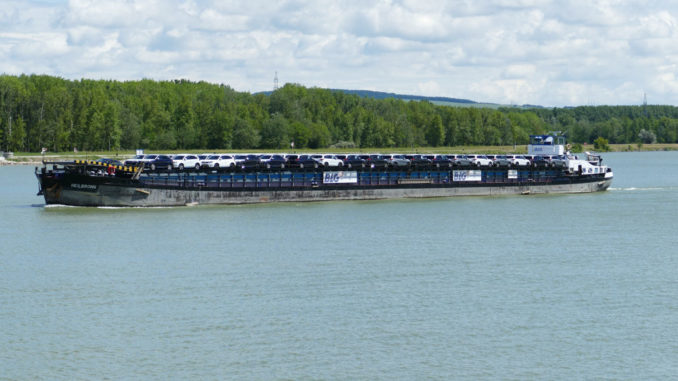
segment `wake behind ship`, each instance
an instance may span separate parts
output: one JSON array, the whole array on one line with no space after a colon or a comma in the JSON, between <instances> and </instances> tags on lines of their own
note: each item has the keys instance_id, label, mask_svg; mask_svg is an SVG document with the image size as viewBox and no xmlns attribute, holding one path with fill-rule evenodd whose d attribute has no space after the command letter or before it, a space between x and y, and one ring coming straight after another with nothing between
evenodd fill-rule
<instances>
[{"instance_id":1,"label":"wake behind ship","mask_svg":"<svg viewBox=\"0 0 678 381\"><path fill-rule=\"evenodd\" d=\"M283 162L278 168L271 168L270 163L253 166L234 166L223 168L174 169L171 165L165 170L144 170L144 166L119 166L95 161L45 162L41 169L35 168L40 187L39 195L43 195L46 203L85 206L177 206L201 204L241 204L245 203L356 200L466 196L487 196L516 194L583 193L605 191L611 184L614 175L611 169L603 165L600 156L588 154L585 160L565 152L564 138L556 135L532 136L526 157L510 158L500 155L491 159L483 155L471 159L466 155L413 155L406 163L398 164L375 160L371 163L369 157L361 164L339 162L335 165L320 161L314 165L295 165Z\"/></svg>"}]
</instances>

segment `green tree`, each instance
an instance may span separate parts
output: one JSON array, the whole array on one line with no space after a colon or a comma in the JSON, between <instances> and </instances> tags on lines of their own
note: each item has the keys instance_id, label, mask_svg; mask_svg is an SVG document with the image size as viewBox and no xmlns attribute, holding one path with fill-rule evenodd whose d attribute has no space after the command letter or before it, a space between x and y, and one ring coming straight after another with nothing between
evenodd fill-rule
<instances>
[{"instance_id":1,"label":"green tree","mask_svg":"<svg viewBox=\"0 0 678 381\"><path fill-rule=\"evenodd\" d=\"M641 143L652 144L656 143L657 142L657 138L655 134L651 131L645 130L646 129L641 129L641 130L638 134L638 139L639 139Z\"/></svg>"},{"instance_id":2,"label":"green tree","mask_svg":"<svg viewBox=\"0 0 678 381\"><path fill-rule=\"evenodd\" d=\"M240 118L236 118L234 125L233 136L233 143L232 141L233 148L240 149L245 149L254 148L258 147L261 138L258 131L251 126L247 120Z\"/></svg>"},{"instance_id":3,"label":"green tree","mask_svg":"<svg viewBox=\"0 0 678 381\"><path fill-rule=\"evenodd\" d=\"M120 143L120 148L126 148L128 149L141 147L141 140L142 134L140 122L140 116L126 107L121 110L120 119L121 134Z\"/></svg>"},{"instance_id":4,"label":"green tree","mask_svg":"<svg viewBox=\"0 0 678 381\"><path fill-rule=\"evenodd\" d=\"M156 137L154 141L153 147L159 149L173 149L177 148L177 140L174 130L170 129L169 130L161 131Z\"/></svg>"},{"instance_id":5,"label":"green tree","mask_svg":"<svg viewBox=\"0 0 678 381\"><path fill-rule=\"evenodd\" d=\"M426 132L426 139L429 145L434 146L439 146L444 143L445 135L445 130L440 115L435 114L429 123Z\"/></svg>"},{"instance_id":6,"label":"green tree","mask_svg":"<svg viewBox=\"0 0 678 381\"><path fill-rule=\"evenodd\" d=\"M596 150L603 151L609 151L610 149L609 145L608 140L602 137L598 137L594 142L594 147Z\"/></svg>"},{"instance_id":7,"label":"green tree","mask_svg":"<svg viewBox=\"0 0 678 381\"><path fill-rule=\"evenodd\" d=\"M330 143L331 135L326 125L320 124L311 124L310 128L311 132L311 136L309 142L309 148L323 148L328 147Z\"/></svg>"},{"instance_id":8,"label":"green tree","mask_svg":"<svg viewBox=\"0 0 678 381\"><path fill-rule=\"evenodd\" d=\"M24 151L26 147L25 142L26 138L25 124L22 117L17 117L12 123L10 128L8 128L8 133L9 151Z\"/></svg>"},{"instance_id":9,"label":"green tree","mask_svg":"<svg viewBox=\"0 0 678 381\"><path fill-rule=\"evenodd\" d=\"M195 115L191 103L191 101L188 95L183 95L175 111L171 122L174 126L177 141L179 148L198 148L197 144L198 140L198 134L197 129L194 123Z\"/></svg>"},{"instance_id":10,"label":"green tree","mask_svg":"<svg viewBox=\"0 0 678 381\"><path fill-rule=\"evenodd\" d=\"M289 131L289 123L282 114L276 113L268 120L263 123L261 134L261 148L286 148L291 141Z\"/></svg>"},{"instance_id":11,"label":"green tree","mask_svg":"<svg viewBox=\"0 0 678 381\"><path fill-rule=\"evenodd\" d=\"M117 104L109 102L105 107L103 117L104 117L103 128L103 138L106 145L105 148L108 150L116 150L120 148L120 143L122 134L122 130L120 126L119 111L119 107Z\"/></svg>"},{"instance_id":12,"label":"green tree","mask_svg":"<svg viewBox=\"0 0 678 381\"><path fill-rule=\"evenodd\" d=\"M93 112L90 118L89 123L91 133L87 137L85 148L89 150L97 150L106 149L107 147L105 139L105 129L104 131L105 119L103 113L97 110Z\"/></svg>"},{"instance_id":13,"label":"green tree","mask_svg":"<svg viewBox=\"0 0 678 381\"><path fill-rule=\"evenodd\" d=\"M54 140L53 138L52 150L56 152L61 151L70 150L71 131L72 129L73 118L71 114L71 109L67 107L60 116L56 126Z\"/></svg>"},{"instance_id":14,"label":"green tree","mask_svg":"<svg viewBox=\"0 0 678 381\"><path fill-rule=\"evenodd\" d=\"M311 139L312 132L308 125L299 121L295 121L290 124L290 129L292 132L292 140L294 143L294 147L299 149L303 148L307 148Z\"/></svg>"},{"instance_id":15,"label":"green tree","mask_svg":"<svg viewBox=\"0 0 678 381\"><path fill-rule=\"evenodd\" d=\"M206 136L207 140L206 146L211 149L232 148L233 131L233 119L231 115L225 111L219 110L210 115L205 123L207 124Z\"/></svg>"}]
</instances>

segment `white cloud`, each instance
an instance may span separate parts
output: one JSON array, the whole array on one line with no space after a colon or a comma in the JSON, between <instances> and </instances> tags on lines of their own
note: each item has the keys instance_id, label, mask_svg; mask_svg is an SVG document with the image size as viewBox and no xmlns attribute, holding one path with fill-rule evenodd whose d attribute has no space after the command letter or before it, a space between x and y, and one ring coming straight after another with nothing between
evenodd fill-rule
<instances>
[{"instance_id":1,"label":"white cloud","mask_svg":"<svg viewBox=\"0 0 678 381\"><path fill-rule=\"evenodd\" d=\"M356 88L472 99L486 102L555 105L639 103L639 95L646 91L651 103L678 104L678 44L678 6L670 3L633 4L622 1L482 0L423 2L417 0L321 1L292 0L276 3L254 0L246 2L207 0L71 0L67 3L6 0L0 10L0 71L14 74L43 73L69 78L158 79L184 78L225 83L244 91L270 90L274 71L280 72L281 81L339 88Z\"/></svg>"},{"instance_id":2,"label":"white cloud","mask_svg":"<svg viewBox=\"0 0 678 381\"><path fill-rule=\"evenodd\" d=\"M649 15L639 18L640 30L645 30L647 34L646 36L650 36L656 38L670 38L675 37L677 24L675 16L664 10Z\"/></svg>"},{"instance_id":3,"label":"white cloud","mask_svg":"<svg viewBox=\"0 0 678 381\"><path fill-rule=\"evenodd\" d=\"M418 84L417 87L420 93L429 94L437 94L441 93L442 89L438 82L434 81L427 81Z\"/></svg>"},{"instance_id":4,"label":"white cloud","mask_svg":"<svg viewBox=\"0 0 678 381\"><path fill-rule=\"evenodd\" d=\"M4 33L0 34L0 39L10 47L10 55L22 59L47 59L67 53L69 49L67 44L67 40L65 35L57 33L48 33L43 33L24 34L10 33Z\"/></svg>"},{"instance_id":5,"label":"white cloud","mask_svg":"<svg viewBox=\"0 0 678 381\"><path fill-rule=\"evenodd\" d=\"M69 0L65 16L62 22L64 26L71 25L87 25L99 28L116 27L133 27L142 15L135 11L134 3L122 0L118 1L76 0Z\"/></svg>"},{"instance_id":6,"label":"white cloud","mask_svg":"<svg viewBox=\"0 0 678 381\"><path fill-rule=\"evenodd\" d=\"M201 22L200 28L217 31L243 31L247 30L249 19L249 17L242 15L230 15L221 13L213 9L208 9L201 12L199 18Z\"/></svg>"}]
</instances>

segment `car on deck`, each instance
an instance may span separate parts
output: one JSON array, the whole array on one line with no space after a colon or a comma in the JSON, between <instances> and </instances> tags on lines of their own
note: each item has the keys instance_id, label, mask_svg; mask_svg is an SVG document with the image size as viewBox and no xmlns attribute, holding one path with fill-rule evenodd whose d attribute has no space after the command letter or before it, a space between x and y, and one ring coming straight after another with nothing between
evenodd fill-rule
<instances>
[{"instance_id":1,"label":"car on deck","mask_svg":"<svg viewBox=\"0 0 678 381\"><path fill-rule=\"evenodd\" d=\"M495 167L508 167L512 164L511 163L510 159L505 155L495 155L493 159L493 161L492 165Z\"/></svg>"},{"instance_id":2,"label":"car on deck","mask_svg":"<svg viewBox=\"0 0 678 381\"><path fill-rule=\"evenodd\" d=\"M488 167L492 165L492 159L489 158L485 155L475 154L473 155L469 155L469 159L470 158L473 165L477 167Z\"/></svg>"},{"instance_id":3,"label":"car on deck","mask_svg":"<svg viewBox=\"0 0 678 381\"><path fill-rule=\"evenodd\" d=\"M349 154L344 160L344 162L348 168L363 168L367 166L367 161L364 159L359 155L353 154Z\"/></svg>"},{"instance_id":4,"label":"car on deck","mask_svg":"<svg viewBox=\"0 0 678 381\"><path fill-rule=\"evenodd\" d=\"M436 167L437 168L450 168L452 167L454 162L454 158L450 156L442 154L438 154L440 155L435 155L432 161L432 165Z\"/></svg>"},{"instance_id":5,"label":"car on deck","mask_svg":"<svg viewBox=\"0 0 678 381\"><path fill-rule=\"evenodd\" d=\"M530 160L523 155L509 155L509 159L511 163L511 165L518 167L523 167L530 166Z\"/></svg>"},{"instance_id":6,"label":"car on deck","mask_svg":"<svg viewBox=\"0 0 678 381\"><path fill-rule=\"evenodd\" d=\"M472 160L468 155L462 154L458 154L454 156L453 166L458 167L467 167L472 165Z\"/></svg>"},{"instance_id":7,"label":"car on deck","mask_svg":"<svg viewBox=\"0 0 678 381\"><path fill-rule=\"evenodd\" d=\"M300 169L301 168L317 168L321 165L316 158L315 158L311 155L300 155L297 159L297 163Z\"/></svg>"},{"instance_id":8,"label":"car on deck","mask_svg":"<svg viewBox=\"0 0 678 381\"><path fill-rule=\"evenodd\" d=\"M344 162L335 155L333 154L323 154L320 158L316 158L323 166L328 167L340 167L344 166Z\"/></svg>"},{"instance_id":9,"label":"car on deck","mask_svg":"<svg viewBox=\"0 0 678 381\"><path fill-rule=\"evenodd\" d=\"M409 159L413 168L421 168L430 167L432 163L432 160L427 157L427 155L417 154L409 154L404 156Z\"/></svg>"},{"instance_id":10,"label":"car on deck","mask_svg":"<svg viewBox=\"0 0 678 381\"><path fill-rule=\"evenodd\" d=\"M229 169L235 168L235 161L233 155L229 154L217 154L213 155L209 155L206 159L200 161L201 168L210 170L218 170Z\"/></svg>"},{"instance_id":11,"label":"car on deck","mask_svg":"<svg viewBox=\"0 0 678 381\"><path fill-rule=\"evenodd\" d=\"M143 163L145 169L152 171L165 170L173 170L173 160L167 155L158 154L160 155L146 155L145 159L149 159Z\"/></svg>"},{"instance_id":12,"label":"car on deck","mask_svg":"<svg viewBox=\"0 0 678 381\"><path fill-rule=\"evenodd\" d=\"M199 170L201 164L198 155L192 154L178 154L174 155L172 159L174 168L181 170L192 169Z\"/></svg>"},{"instance_id":13,"label":"car on deck","mask_svg":"<svg viewBox=\"0 0 678 381\"><path fill-rule=\"evenodd\" d=\"M287 162L286 158L281 155L267 155L270 157L262 158L262 161L260 165L263 168L270 169L272 168L283 169L287 166Z\"/></svg>"},{"instance_id":14,"label":"car on deck","mask_svg":"<svg viewBox=\"0 0 678 381\"><path fill-rule=\"evenodd\" d=\"M410 160L406 158L403 154L392 154L388 155L384 155L387 159L389 163L389 166L395 168L402 168L409 167L410 165Z\"/></svg>"}]
</instances>

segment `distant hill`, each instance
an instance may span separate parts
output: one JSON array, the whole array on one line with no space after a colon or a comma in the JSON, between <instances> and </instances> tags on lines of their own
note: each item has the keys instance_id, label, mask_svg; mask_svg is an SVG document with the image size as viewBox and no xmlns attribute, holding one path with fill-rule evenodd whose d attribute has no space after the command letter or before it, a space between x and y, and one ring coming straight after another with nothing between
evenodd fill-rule
<instances>
[{"instance_id":1,"label":"distant hill","mask_svg":"<svg viewBox=\"0 0 678 381\"><path fill-rule=\"evenodd\" d=\"M358 95L362 97L367 97L377 99L393 98L407 100L424 100L432 102L458 103L468 105L473 104L477 104L478 102L466 99L462 99L445 97L432 97L413 95L407 95L383 92L376 91L362 90L331 89L331 91L336 91Z\"/></svg>"},{"instance_id":2,"label":"distant hill","mask_svg":"<svg viewBox=\"0 0 678 381\"><path fill-rule=\"evenodd\" d=\"M428 101L436 105L466 107L495 108L505 107L528 108L542 108L542 106L534 105L524 105L520 106L514 105L506 105L490 103L483 103L465 99L445 97L435 97L414 95L400 94L376 91L364 90L332 89L328 89L331 91L336 92L342 92L348 94L357 95L364 98L383 99L391 98L404 100L407 101ZM272 91L259 92L262 94L270 95Z\"/></svg>"},{"instance_id":3,"label":"distant hill","mask_svg":"<svg viewBox=\"0 0 678 381\"><path fill-rule=\"evenodd\" d=\"M511 107L523 109L538 108L543 108L543 106L526 104L522 105L508 105L478 102L466 99L443 97L435 97L412 95L399 94L365 90L357 90L331 89L331 91L340 91L349 94L354 94L363 97L367 97L377 99L381 99L392 98L405 100L428 101L437 105L450 106L476 107L489 108Z\"/></svg>"}]
</instances>

